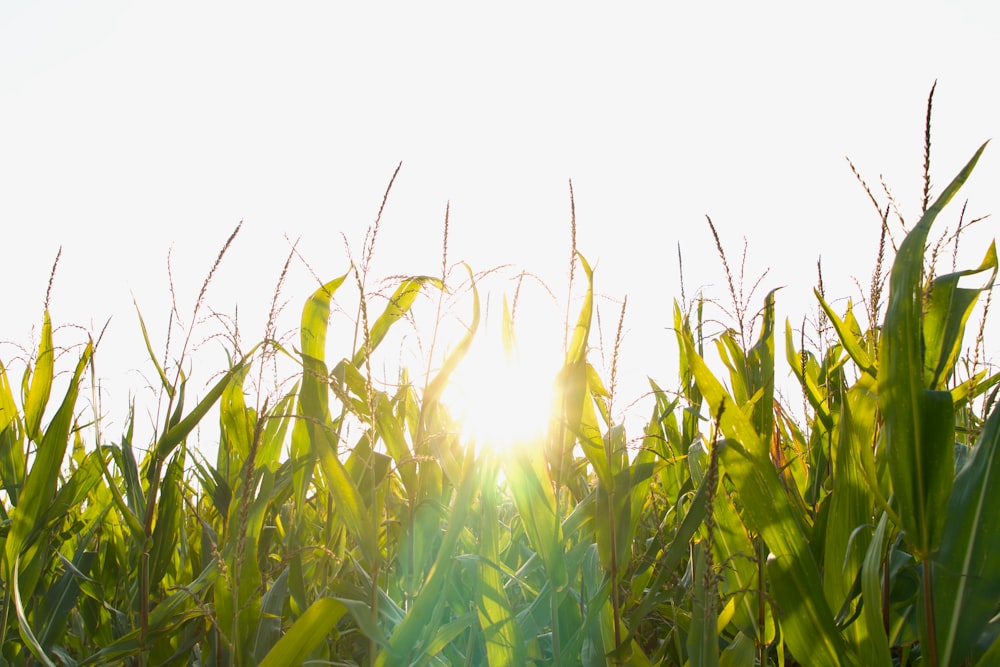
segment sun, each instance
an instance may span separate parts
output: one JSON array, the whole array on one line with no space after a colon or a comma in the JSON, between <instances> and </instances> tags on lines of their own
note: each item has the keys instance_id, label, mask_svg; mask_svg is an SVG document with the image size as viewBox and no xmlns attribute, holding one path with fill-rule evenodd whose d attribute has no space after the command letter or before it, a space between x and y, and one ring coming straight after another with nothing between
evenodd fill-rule
<instances>
[{"instance_id":1,"label":"sun","mask_svg":"<svg viewBox=\"0 0 1000 667\"><path fill-rule=\"evenodd\" d=\"M551 327L533 326L529 332L523 325L527 318L520 323L518 340L505 346L501 333L486 328L478 333L468 353L451 378L443 397L444 404L460 426L463 439L485 449L502 452L514 447L542 441L548 430L554 393L554 383L561 359L560 345Z\"/></svg>"}]
</instances>

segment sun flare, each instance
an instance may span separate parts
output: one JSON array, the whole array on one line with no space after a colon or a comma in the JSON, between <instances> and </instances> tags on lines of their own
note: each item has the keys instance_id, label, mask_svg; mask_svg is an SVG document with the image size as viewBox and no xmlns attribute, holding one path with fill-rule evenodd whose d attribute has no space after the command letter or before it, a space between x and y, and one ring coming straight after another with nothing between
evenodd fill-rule
<instances>
[{"instance_id":1,"label":"sun flare","mask_svg":"<svg viewBox=\"0 0 1000 667\"><path fill-rule=\"evenodd\" d=\"M507 351L499 336L483 330L454 374L444 397L444 402L460 426L463 439L493 450L502 451L517 445L540 441L547 433L553 398L553 386L560 359L559 348L541 331L533 332Z\"/></svg>"}]
</instances>

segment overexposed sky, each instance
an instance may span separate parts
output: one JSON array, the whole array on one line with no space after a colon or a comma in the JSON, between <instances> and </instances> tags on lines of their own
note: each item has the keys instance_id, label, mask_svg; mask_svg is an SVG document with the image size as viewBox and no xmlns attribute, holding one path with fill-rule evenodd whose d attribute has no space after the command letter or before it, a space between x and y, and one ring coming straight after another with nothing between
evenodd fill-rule
<instances>
[{"instance_id":1,"label":"overexposed sky","mask_svg":"<svg viewBox=\"0 0 1000 667\"><path fill-rule=\"evenodd\" d=\"M128 398L150 374L132 305L135 297L159 346L163 346L170 303L165 257L172 247L173 277L181 313L188 313L222 243L242 218L244 226L207 295L208 306L238 316L246 341L260 336L291 238L318 276L327 281L348 269L343 236L357 257L396 164L403 163L383 218L371 276L440 273L444 207L450 202L449 262L467 261L476 272L509 263L540 275L564 304L569 245L569 178L575 190L579 248L594 266L605 328L612 333L621 298L629 296L621 370L622 405L645 390L645 375L672 387L676 346L671 331L673 299L680 297L676 247L681 244L688 298L701 286L710 297L726 298L725 281L705 219L710 214L735 265L748 241L747 270L754 277L769 267L755 302L779 285L778 316L798 324L816 309L811 294L820 254L830 297L858 297L851 275L866 285L878 241L878 220L844 159L848 155L874 188L883 174L910 225L919 217L924 103L936 79L932 174L938 192L985 140L1000 135L1000 88L997 84L999 9L987 3L837 3L820 9L800 3L509 3L493 6L452 3L132 3L6 2L0 5L0 220L4 250L2 340L26 343L39 322L51 265L60 245L63 252L50 303L54 321L98 329L112 317L97 369L113 388L106 410L120 424ZM1000 147L990 146L968 186L969 218L995 211L1000 180ZM301 261L295 261L284 290L286 330L316 282ZM977 265L996 227L988 220L965 243L964 265ZM0 347L0 360L18 353L10 345ZM957 205L941 221L954 226Z\"/></svg>"}]
</instances>

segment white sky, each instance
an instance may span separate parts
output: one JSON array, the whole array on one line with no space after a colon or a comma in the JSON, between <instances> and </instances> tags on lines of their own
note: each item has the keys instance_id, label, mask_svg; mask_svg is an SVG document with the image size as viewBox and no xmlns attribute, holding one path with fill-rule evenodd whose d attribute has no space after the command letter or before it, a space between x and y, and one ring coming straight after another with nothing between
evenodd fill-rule
<instances>
[{"instance_id":1,"label":"white sky","mask_svg":"<svg viewBox=\"0 0 1000 667\"><path fill-rule=\"evenodd\" d=\"M4 250L2 339L26 344L39 322L50 269L59 246L64 249L50 304L55 322L96 328L112 317L97 369L113 389L105 408L120 425L128 398L150 373L131 302L135 297L160 348L170 308L165 257L171 246L180 311L187 314L220 247L241 218L245 225L208 293L207 305L230 314L238 303L245 340L259 336L291 238L320 277L329 280L348 268L342 233L357 256L396 163L404 163L385 212L372 277L401 273L439 274L444 205L451 203L449 261L465 260L478 271L509 262L541 275L564 304L569 250L569 178L575 189L579 248L595 267L605 328L612 333L621 297L629 295L621 371L624 404L644 391L646 374L668 388L676 382L671 300L680 296L676 244L682 245L688 297L701 285L713 297L726 298L725 281L704 216L710 214L735 265L747 238L749 274L771 268L754 303L777 285L779 322L814 313L815 263L821 254L830 297L858 296L851 275L867 285L878 238L878 220L843 158L848 155L874 187L883 174L911 225L919 211L925 101L936 78L932 182L943 187L983 141L1000 134L997 37L1000 14L994 2L936 3L836 3L823 11L798 3L619 3L504 3L502 8L456 4L320 3L5 3L0 6L0 220ZM989 147L967 189L970 218L995 211L1000 147ZM293 327L315 280L297 261L285 286L285 328ZM968 240L964 264L977 265L986 246ZM969 238L993 239L991 220ZM10 345L0 347L0 360L18 354ZM205 369L220 369L218 349ZM958 205L942 219L953 226Z\"/></svg>"}]
</instances>

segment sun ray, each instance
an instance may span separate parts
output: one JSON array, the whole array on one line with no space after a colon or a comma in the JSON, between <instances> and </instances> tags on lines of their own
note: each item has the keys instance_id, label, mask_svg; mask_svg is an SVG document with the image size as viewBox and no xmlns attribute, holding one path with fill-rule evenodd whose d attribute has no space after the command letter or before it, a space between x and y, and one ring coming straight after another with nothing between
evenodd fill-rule
<instances>
[{"instance_id":1,"label":"sun ray","mask_svg":"<svg viewBox=\"0 0 1000 667\"><path fill-rule=\"evenodd\" d=\"M443 399L461 429L463 439L473 442L479 447L502 451L517 445L539 441L546 435L551 415L553 387L560 359L558 329L543 325L543 317L524 318L518 325L520 335L516 341L509 330L507 336L486 326L481 330L467 356L452 377Z\"/></svg>"}]
</instances>

